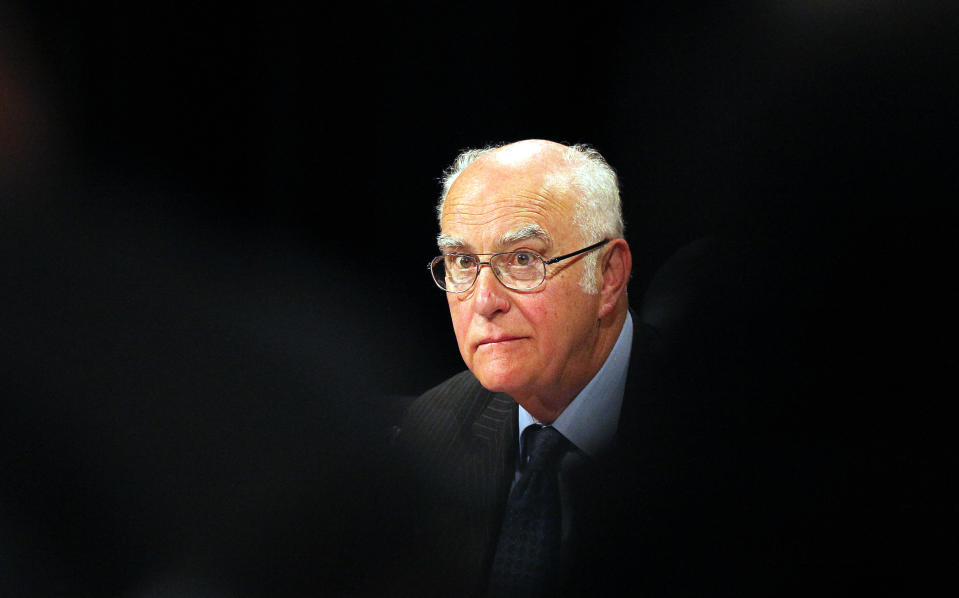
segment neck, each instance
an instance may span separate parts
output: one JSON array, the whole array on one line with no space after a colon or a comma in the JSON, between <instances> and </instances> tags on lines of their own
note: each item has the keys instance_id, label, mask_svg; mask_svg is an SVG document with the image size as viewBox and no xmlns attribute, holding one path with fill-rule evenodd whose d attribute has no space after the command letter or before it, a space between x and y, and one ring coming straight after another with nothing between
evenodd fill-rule
<instances>
[{"instance_id":1,"label":"neck","mask_svg":"<svg viewBox=\"0 0 959 598\"><path fill-rule=\"evenodd\" d=\"M513 397L526 411L542 424L552 424L598 372L606 361L621 333L627 314L625 303L621 309L617 309L605 317L597 321L597 333L590 359L581 370L582 374L567 382L565 386L552 389L548 393Z\"/></svg>"}]
</instances>

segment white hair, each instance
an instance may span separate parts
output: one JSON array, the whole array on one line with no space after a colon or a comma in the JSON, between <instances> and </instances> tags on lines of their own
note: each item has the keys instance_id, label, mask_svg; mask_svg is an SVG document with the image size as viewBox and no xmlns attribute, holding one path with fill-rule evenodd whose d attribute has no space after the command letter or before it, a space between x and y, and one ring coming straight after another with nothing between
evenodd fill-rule
<instances>
[{"instance_id":1,"label":"white hair","mask_svg":"<svg viewBox=\"0 0 959 598\"><path fill-rule=\"evenodd\" d=\"M579 230L583 243L588 245L603 239L622 238L625 230L617 174L598 151L586 144L576 144L565 148L563 159L567 168L547 174L547 187L563 193L573 191L577 199L573 222ZM441 220L446 198L450 189L460 174L480 157L506 145L498 144L478 149L469 149L460 153L449 168L445 170L441 179L442 192L436 208L437 217ZM598 293L600 275L598 264L601 251L592 251L583 256L586 266L579 284L585 293L594 294Z\"/></svg>"},{"instance_id":2,"label":"white hair","mask_svg":"<svg viewBox=\"0 0 959 598\"><path fill-rule=\"evenodd\" d=\"M478 149L470 149L464 150L457 156L453 162L444 172L441 178L442 192L438 203L436 207L437 218L441 222L443 210L448 193L454 182L465 169L483 155L506 145L502 143Z\"/></svg>"}]
</instances>

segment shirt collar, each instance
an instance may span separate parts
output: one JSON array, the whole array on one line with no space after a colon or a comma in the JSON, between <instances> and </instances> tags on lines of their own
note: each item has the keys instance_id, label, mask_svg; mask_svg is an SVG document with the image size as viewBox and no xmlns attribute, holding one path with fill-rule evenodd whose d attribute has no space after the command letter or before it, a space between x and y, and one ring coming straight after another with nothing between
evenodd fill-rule
<instances>
[{"instance_id":1,"label":"shirt collar","mask_svg":"<svg viewBox=\"0 0 959 598\"><path fill-rule=\"evenodd\" d=\"M617 428L625 388L632 342L633 326L631 315L627 311L627 316L619 336L611 352L598 372L551 425L561 433L579 449L591 457L599 456L613 441ZM539 423L520 405L518 411L518 432L520 436L527 425Z\"/></svg>"}]
</instances>

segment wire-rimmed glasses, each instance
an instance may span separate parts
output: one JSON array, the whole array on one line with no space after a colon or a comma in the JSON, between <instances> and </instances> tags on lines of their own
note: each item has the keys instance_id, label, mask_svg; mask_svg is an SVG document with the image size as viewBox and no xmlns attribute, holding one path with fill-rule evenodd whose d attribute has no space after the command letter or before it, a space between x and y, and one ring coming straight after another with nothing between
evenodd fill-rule
<instances>
[{"instance_id":1,"label":"wire-rimmed glasses","mask_svg":"<svg viewBox=\"0 0 959 598\"><path fill-rule=\"evenodd\" d=\"M594 250L608 243L609 239L604 240L574 252L547 260L535 252L526 250L488 254L451 253L438 256L431 261L428 267L437 286L444 291L451 293L462 293L470 290L477 280L481 267L485 265L490 267L495 277L507 288L519 291L527 291L535 289L546 280L546 266ZM481 261L479 257L488 257L488 261Z\"/></svg>"}]
</instances>

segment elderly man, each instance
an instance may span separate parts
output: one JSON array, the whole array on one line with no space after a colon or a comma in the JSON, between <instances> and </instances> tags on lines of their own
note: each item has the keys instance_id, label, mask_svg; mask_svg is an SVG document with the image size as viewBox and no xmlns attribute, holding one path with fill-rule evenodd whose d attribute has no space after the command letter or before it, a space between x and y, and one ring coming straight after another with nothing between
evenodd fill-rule
<instances>
[{"instance_id":1,"label":"elderly man","mask_svg":"<svg viewBox=\"0 0 959 598\"><path fill-rule=\"evenodd\" d=\"M423 558L438 565L429 577L434 590L441 579L456 585L463 594L483 593L533 595L566 587L570 577L562 573L577 563L585 511L573 498L584 489L575 482L594 460L601 460L614 444L627 378L634 333L626 293L632 258L624 233L616 174L597 151L583 146L567 147L550 141L529 140L498 147L463 152L447 172L438 212L441 230L438 240L441 253L429 266L436 284L445 291L459 350L469 370L430 390L414 403L402 425L400 443L415 462L414 474L430 498L416 527L433 554Z\"/></svg>"},{"instance_id":2,"label":"elderly man","mask_svg":"<svg viewBox=\"0 0 959 598\"><path fill-rule=\"evenodd\" d=\"M779 562L766 549L773 536L751 512L756 496L745 490L754 473L739 465L736 441L754 428L734 397L710 375L689 376L703 365L697 355L694 368L678 368L664 357L655 319L630 311L626 294L633 259L623 231L617 176L600 154L591 148L528 140L497 147L463 152L447 172L438 209L440 255L428 265L436 285L445 292L460 353L468 369L425 393L411 405L395 436L396 469L390 525L402 520L392 592L409 589L408 595L471 596L604 595L627 586L648 595L741 595L752 587L775 592ZM678 265L667 279L683 281L691 263L716 252L708 245ZM672 305L676 283L655 292L661 304Z\"/></svg>"}]
</instances>

